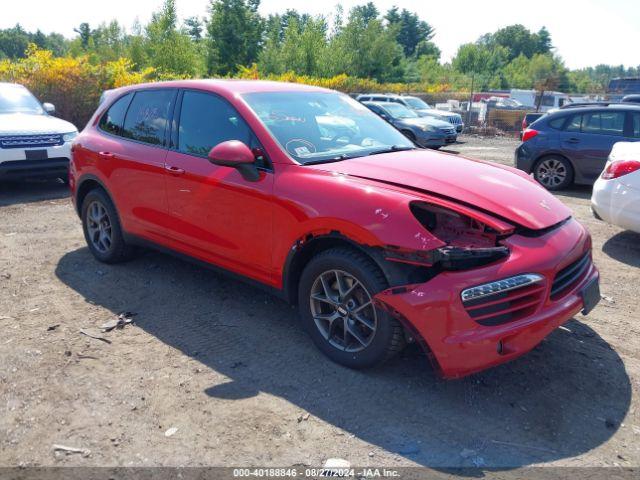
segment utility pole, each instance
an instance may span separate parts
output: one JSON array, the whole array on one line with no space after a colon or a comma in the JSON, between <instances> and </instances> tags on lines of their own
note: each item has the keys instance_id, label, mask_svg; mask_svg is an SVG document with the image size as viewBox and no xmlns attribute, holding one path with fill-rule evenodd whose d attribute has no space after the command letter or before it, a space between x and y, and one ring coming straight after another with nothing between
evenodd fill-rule
<instances>
[{"instance_id":1,"label":"utility pole","mask_svg":"<svg viewBox=\"0 0 640 480\"><path fill-rule=\"evenodd\" d=\"M470 126L471 116L471 112L473 100L474 86L475 73L472 73L471 86L468 105L467 112L467 117L466 122L467 126Z\"/></svg>"}]
</instances>

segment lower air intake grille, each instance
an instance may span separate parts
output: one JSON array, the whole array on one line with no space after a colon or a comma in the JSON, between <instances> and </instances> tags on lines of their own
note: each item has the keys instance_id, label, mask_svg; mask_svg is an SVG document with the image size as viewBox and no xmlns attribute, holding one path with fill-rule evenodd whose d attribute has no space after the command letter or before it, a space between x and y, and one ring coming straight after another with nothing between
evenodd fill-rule
<instances>
[{"instance_id":1,"label":"lower air intake grille","mask_svg":"<svg viewBox=\"0 0 640 480\"><path fill-rule=\"evenodd\" d=\"M570 288L582 280L588 271L591 264L591 258L589 253L587 253L574 262L569 265L558 272L553 282L550 296L552 300L556 300L560 298L570 290Z\"/></svg>"}]
</instances>

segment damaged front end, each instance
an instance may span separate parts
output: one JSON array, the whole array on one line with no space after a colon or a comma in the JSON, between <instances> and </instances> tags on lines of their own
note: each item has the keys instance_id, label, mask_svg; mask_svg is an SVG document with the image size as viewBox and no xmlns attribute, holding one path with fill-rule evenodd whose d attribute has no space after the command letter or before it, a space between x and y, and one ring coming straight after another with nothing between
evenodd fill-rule
<instances>
[{"instance_id":1,"label":"damaged front end","mask_svg":"<svg viewBox=\"0 0 640 480\"><path fill-rule=\"evenodd\" d=\"M445 245L435 249L423 251L398 248L391 246L385 249L386 260L434 268L438 270L463 270L480 267L506 258L509 254L508 248L499 242L513 233L515 229L512 225L462 206L459 211L425 202L411 202L410 207L412 214L431 235L442 241ZM416 236L422 235L419 231Z\"/></svg>"}]
</instances>

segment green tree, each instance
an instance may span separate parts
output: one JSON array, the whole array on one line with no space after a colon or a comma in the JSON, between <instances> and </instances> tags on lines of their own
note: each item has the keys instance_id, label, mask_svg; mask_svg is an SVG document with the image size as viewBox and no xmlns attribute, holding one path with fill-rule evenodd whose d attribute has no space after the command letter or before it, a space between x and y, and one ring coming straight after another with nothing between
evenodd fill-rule
<instances>
[{"instance_id":1,"label":"green tree","mask_svg":"<svg viewBox=\"0 0 640 480\"><path fill-rule=\"evenodd\" d=\"M208 51L208 73L225 75L235 73L239 65L249 65L255 62L262 45L263 27L263 20L258 12L259 0L212 0L210 6L210 17L207 27Z\"/></svg>"},{"instance_id":2,"label":"green tree","mask_svg":"<svg viewBox=\"0 0 640 480\"><path fill-rule=\"evenodd\" d=\"M177 28L177 15L175 0L165 0L161 10L152 14L152 18L146 29L146 36L145 47L149 65L155 68L162 73L192 76L198 75L202 70L202 63L195 44L191 40L186 32Z\"/></svg>"},{"instance_id":3,"label":"green tree","mask_svg":"<svg viewBox=\"0 0 640 480\"><path fill-rule=\"evenodd\" d=\"M479 43L468 43L460 46L456 55L452 62L453 67L460 72L474 78L475 85L475 89L500 88L504 88L504 78L502 73L503 69L507 62L508 53L504 47L500 46L491 46Z\"/></svg>"},{"instance_id":4,"label":"green tree","mask_svg":"<svg viewBox=\"0 0 640 480\"><path fill-rule=\"evenodd\" d=\"M380 81L396 81L402 78L402 65L403 55L402 48L396 40L397 33L396 28L385 28L380 18L370 19L371 11L358 7L351 9L347 23L337 31L331 39L329 47L332 54L326 69L331 74L345 73L352 76L367 78L373 78Z\"/></svg>"},{"instance_id":5,"label":"green tree","mask_svg":"<svg viewBox=\"0 0 640 480\"><path fill-rule=\"evenodd\" d=\"M259 62L260 70L266 73L283 73L287 71L292 71L298 74L319 76L324 73L322 64L327 48L327 24L323 17L305 19L303 24L293 16L288 20L282 41L280 43L278 32L274 30L268 32L266 43L261 53Z\"/></svg>"},{"instance_id":6,"label":"green tree","mask_svg":"<svg viewBox=\"0 0 640 480\"><path fill-rule=\"evenodd\" d=\"M389 25L397 28L397 40L403 48L404 54L408 57L414 55L419 47L424 51L429 51L430 56L437 52L439 58L440 50L431 41L435 33L433 28L427 22L420 20L417 14L411 12L405 9L399 12L397 7L392 7L385 16L385 18Z\"/></svg>"},{"instance_id":7,"label":"green tree","mask_svg":"<svg viewBox=\"0 0 640 480\"><path fill-rule=\"evenodd\" d=\"M503 47L507 53L507 61L511 61L521 55L531 59L536 54L543 54L551 52L551 41L549 32L543 26L538 33L533 33L521 24L515 24L500 29L493 33L482 36L478 43L485 45L490 48Z\"/></svg>"}]
</instances>

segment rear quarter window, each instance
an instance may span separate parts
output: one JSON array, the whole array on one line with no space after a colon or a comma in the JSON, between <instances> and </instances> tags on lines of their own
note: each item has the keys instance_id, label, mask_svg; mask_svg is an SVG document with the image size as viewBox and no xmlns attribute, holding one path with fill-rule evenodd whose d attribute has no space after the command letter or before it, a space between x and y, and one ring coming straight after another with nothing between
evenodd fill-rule
<instances>
[{"instance_id":1,"label":"rear quarter window","mask_svg":"<svg viewBox=\"0 0 640 480\"><path fill-rule=\"evenodd\" d=\"M122 136L128 138L153 145L162 145L164 142L164 138L168 122L169 114L176 92L172 89L161 89L163 90L141 91L136 92L126 114L122 131Z\"/></svg>"},{"instance_id":2,"label":"rear quarter window","mask_svg":"<svg viewBox=\"0 0 640 480\"><path fill-rule=\"evenodd\" d=\"M129 93L115 101L108 110L104 113L99 122L99 128L107 133L115 135L120 135L126 112L133 94Z\"/></svg>"},{"instance_id":3,"label":"rear quarter window","mask_svg":"<svg viewBox=\"0 0 640 480\"><path fill-rule=\"evenodd\" d=\"M566 122L567 118L566 116L556 118L552 119L548 122L548 125L552 128L557 130L561 130Z\"/></svg>"}]
</instances>

